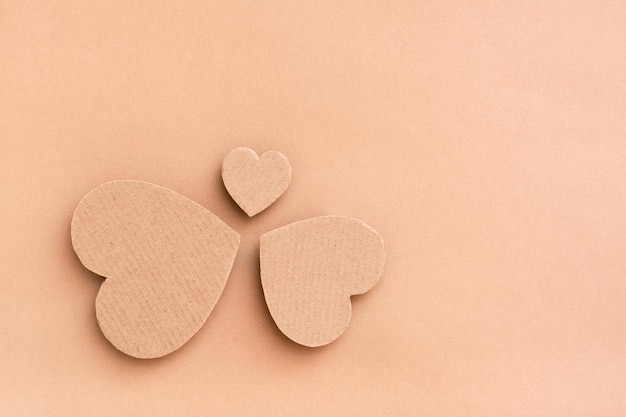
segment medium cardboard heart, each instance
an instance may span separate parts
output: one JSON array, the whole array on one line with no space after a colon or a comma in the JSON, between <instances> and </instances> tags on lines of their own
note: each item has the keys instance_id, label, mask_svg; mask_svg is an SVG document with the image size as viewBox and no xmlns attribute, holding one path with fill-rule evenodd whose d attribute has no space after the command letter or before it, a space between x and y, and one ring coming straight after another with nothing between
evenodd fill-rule
<instances>
[{"instance_id":1,"label":"medium cardboard heart","mask_svg":"<svg viewBox=\"0 0 626 417\"><path fill-rule=\"evenodd\" d=\"M221 294L233 264L240 242L239 235L208 210L174 191L152 184L136 181L116 181L103 184L86 195L76 208L71 225L71 236L74 249L84 266L105 278L96 299L96 313L98 322L105 336L116 348L129 355L139 358L153 358L163 356L179 348L197 332L209 316Z\"/></svg>"},{"instance_id":2,"label":"medium cardboard heart","mask_svg":"<svg viewBox=\"0 0 626 417\"><path fill-rule=\"evenodd\" d=\"M226 156L222 166L222 177L226 188L233 199L246 214L251 217L266 209L282 195L289 185L291 178L291 168L287 159L282 153L274 151L265 152L260 158L252 149L242 147L231 150Z\"/></svg>"},{"instance_id":3,"label":"medium cardboard heart","mask_svg":"<svg viewBox=\"0 0 626 417\"><path fill-rule=\"evenodd\" d=\"M335 340L346 330L351 318L351 303L350 296L367 292L376 284L382 274L385 261L385 252L382 238L374 229L357 219L335 216L325 216L293 223L261 235L260 250L261 278L267 306L278 327L287 337L300 344L311 347L322 346Z\"/></svg>"}]
</instances>

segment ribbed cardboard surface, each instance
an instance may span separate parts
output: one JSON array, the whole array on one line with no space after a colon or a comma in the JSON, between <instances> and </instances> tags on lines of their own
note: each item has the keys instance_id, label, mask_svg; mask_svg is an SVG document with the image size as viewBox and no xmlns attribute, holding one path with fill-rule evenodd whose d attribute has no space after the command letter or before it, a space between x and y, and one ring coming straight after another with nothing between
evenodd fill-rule
<instances>
[{"instance_id":1,"label":"ribbed cardboard surface","mask_svg":"<svg viewBox=\"0 0 626 417\"><path fill-rule=\"evenodd\" d=\"M351 316L351 305L350 296L367 292L376 284L382 274L385 261L385 252L382 238L375 230L360 220L347 217L324 216L301 221L287 225L262 235L260 247L261 277L266 301L272 317L282 332L297 343L312 347L328 344L340 336L348 326Z\"/></svg>"},{"instance_id":2,"label":"ribbed cardboard surface","mask_svg":"<svg viewBox=\"0 0 626 417\"><path fill-rule=\"evenodd\" d=\"M259 157L254 150L243 147L232 149L225 157L222 168L222 177L226 188L233 199L247 215L251 217L266 209L278 199L286 190L291 180L291 167L285 155L276 151L269 151L264 153Z\"/></svg>"},{"instance_id":3,"label":"ribbed cardboard surface","mask_svg":"<svg viewBox=\"0 0 626 417\"><path fill-rule=\"evenodd\" d=\"M72 243L79 258L88 269L106 278L101 287L96 300L96 313L99 324L106 338L121 351L138 358L151 358L163 356L179 348L197 332L212 311L224 288L238 249L240 236L208 210L174 191L153 184L136 181L115 181L101 185L86 195L76 208L71 227Z\"/></svg>"}]
</instances>

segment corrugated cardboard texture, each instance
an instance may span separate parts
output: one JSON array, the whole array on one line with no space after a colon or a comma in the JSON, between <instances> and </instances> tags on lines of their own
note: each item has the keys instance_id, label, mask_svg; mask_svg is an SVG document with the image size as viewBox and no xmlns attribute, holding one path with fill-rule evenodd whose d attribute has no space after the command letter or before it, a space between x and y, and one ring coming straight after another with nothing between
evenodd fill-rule
<instances>
[{"instance_id":1,"label":"corrugated cardboard texture","mask_svg":"<svg viewBox=\"0 0 626 417\"><path fill-rule=\"evenodd\" d=\"M335 216L323 216L290 224L262 235L260 246L261 278L266 301L270 312L279 329L292 340L305 346L314 347L325 345L335 340L344 332L350 321L352 310L350 296L367 292L376 284L382 274L385 261L385 252L382 238L374 229L358 219Z\"/></svg>"},{"instance_id":2,"label":"corrugated cardboard texture","mask_svg":"<svg viewBox=\"0 0 626 417\"><path fill-rule=\"evenodd\" d=\"M115 181L101 185L86 195L79 204L72 219L71 232L73 246L82 263L90 270L106 278L101 287L96 300L96 311L98 322L105 336L118 349L136 358L153 358L163 356L179 348L196 333L206 320L222 293L235 258L239 244L239 235L208 210L174 191L149 183L134 181Z\"/></svg>"},{"instance_id":3,"label":"corrugated cardboard texture","mask_svg":"<svg viewBox=\"0 0 626 417\"><path fill-rule=\"evenodd\" d=\"M285 155L276 151L270 151L263 153L260 158L253 149L239 147L229 152L225 157L222 168L222 176L224 184L233 199L250 218L264 210L276 201L286 191L291 179L291 167Z\"/></svg>"}]
</instances>

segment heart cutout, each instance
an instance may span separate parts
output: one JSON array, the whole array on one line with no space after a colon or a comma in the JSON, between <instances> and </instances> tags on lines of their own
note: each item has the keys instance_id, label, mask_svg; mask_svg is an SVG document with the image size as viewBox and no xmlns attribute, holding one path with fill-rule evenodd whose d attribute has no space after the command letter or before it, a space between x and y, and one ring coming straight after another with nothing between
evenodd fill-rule
<instances>
[{"instance_id":1,"label":"heart cutout","mask_svg":"<svg viewBox=\"0 0 626 417\"><path fill-rule=\"evenodd\" d=\"M96 299L96 316L103 334L116 348L129 355L139 358L161 357L178 349L196 333L209 316L222 293L234 261L240 242L240 236L206 208L167 188L139 181L114 181L99 186L86 195L77 206L71 223L71 236L74 250L85 267L106 278L101 286Z\"/></svg>"},{"instance_id":2,"label":"heart cutout","mask_svg":"<svg viewBox=\"0 0 626 417\"><path fill-rule=\"evenodd\" d=\"M260 158L254 150L244 147L239 147L229 152L224 159L222 167L222 176L225 187L233 199L246 214L251 217L266 209L280 197L286 191L291 179L291 167L285 155L276 151L270 151L263 153Z\"/></svg>"},{"instance_id":3,"label":"heart cutout","mask_svg":"<svg viewBox=\"0 0 626 417\"><path fill-rule=\"evenodd\" d=\"M268 308L277 326L287 337L300 344L311 347L322 346L335 340L346 330L351 318L351 303L350 296L367 292L376 284L383 272L385 257L383 240L375 230L360 220L348 217L324 216L293 223L261 235L260 250L261 280Z\"/></svg>"}]
</instances>

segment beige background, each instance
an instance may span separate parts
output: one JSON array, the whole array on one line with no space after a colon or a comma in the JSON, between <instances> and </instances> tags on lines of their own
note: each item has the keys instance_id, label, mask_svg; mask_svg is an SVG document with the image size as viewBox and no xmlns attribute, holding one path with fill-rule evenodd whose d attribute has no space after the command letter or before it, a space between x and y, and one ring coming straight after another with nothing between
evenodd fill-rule
<instances>
[{"instance_id":1,"label":"beige background","mask_svg":"<svg viewBox=\"0 0 626 417\"><path fill-rule=\"evenodd\" d=\"M145 2L78 2L1 1L0 11L0 416L181 415L191 416L324 415L351 416L626 416L626 2L477 2L473 4L374 1L320 2ZM161 360L135 360L115 350L103 337L94 318L94 301L101 279L81 266L70 246L69 224L74 207L89 189L112 179L140 179L167 186L208 207L245 237L223 296L205 326L183 349ZM365 220L384 236L389 257L383 279L373 291L355 300L352 324L340 340L322 349L303 349L278 332L264 305L258 272L258 234L289 222L323 214L349 215ZM269 210L250 220L231 202L220 181L220 163L226 152L239 145L284 152L293 164L293 180L286 194Z\"/></svg>"}]
</instances>

